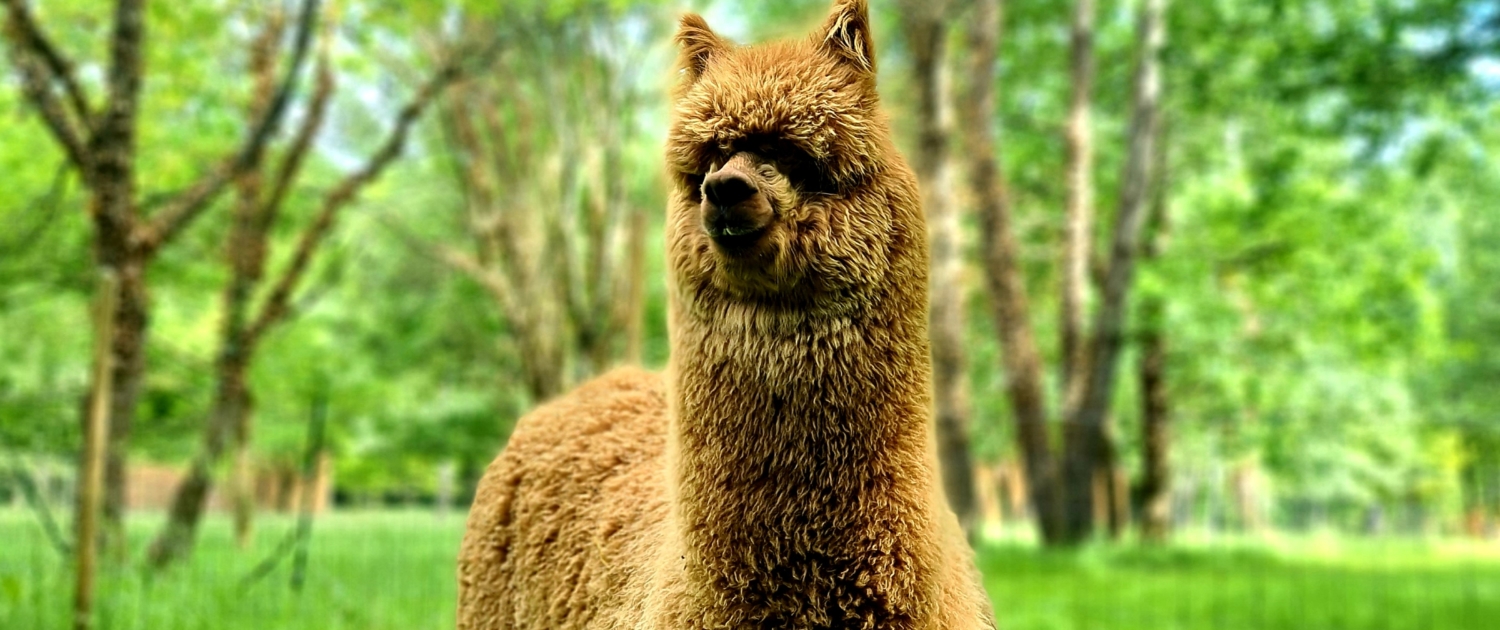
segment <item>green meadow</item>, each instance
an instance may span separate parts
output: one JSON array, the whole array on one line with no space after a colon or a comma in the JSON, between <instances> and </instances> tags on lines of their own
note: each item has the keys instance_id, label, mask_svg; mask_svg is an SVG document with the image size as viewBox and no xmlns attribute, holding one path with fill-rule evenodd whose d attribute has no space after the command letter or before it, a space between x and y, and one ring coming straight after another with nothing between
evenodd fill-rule
<instances>
[{"instance_id":1,"label":"green meadow","mask_svg":"<svg viewBox=\"0 0 1500 630\"><path fill-rule=\"evenodd\" d=\"M1103 546L1076 552L1043 552L1017 536L997 535L982 546L980 563L1004 630L1399 630L1500 628L1500 543L1411 538L1281 537L1257 540L1184 535L1185 541L1163 549L1140 549L1129 545ZM293 558L288 556L256 582L244 581L295 526L291 518L264 517L252 548L236 549L226 520L211 518L193 560L152 579L131 565L109 569L100 576L99 630L254 629L440 629L453 627L454 557L464 523L458 514L442 519L420 512L338 513L315 522L304 589L295 593L289 586ZM72 568L48 542L28 512L0 511L0 629L46 630L67 628ZM145 516L131 522L135 548L141 549L156 520Z\"/></svg>"}]
</instances>

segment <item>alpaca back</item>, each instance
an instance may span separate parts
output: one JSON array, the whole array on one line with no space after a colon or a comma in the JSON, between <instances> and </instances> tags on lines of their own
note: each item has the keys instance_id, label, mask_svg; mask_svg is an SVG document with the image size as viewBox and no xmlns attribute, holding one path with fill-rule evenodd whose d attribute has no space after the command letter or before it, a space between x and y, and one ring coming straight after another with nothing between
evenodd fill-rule
<instances>
[{"instance_id":1,"label":"alpaca back","mask_svg":"<svg viewBox=\"0 0 1500 630\"><path fill-rule=\"evenodd\" d=\"M465 630L607 628L633 627L649 589L650 573L645 564L662 542L668 509L663 463L667 422L661 376L636 369L618 369L528 413L518 423L503 453L489 466L478 487L459 558L458 628Z\"/></svg>"}]
</instances>

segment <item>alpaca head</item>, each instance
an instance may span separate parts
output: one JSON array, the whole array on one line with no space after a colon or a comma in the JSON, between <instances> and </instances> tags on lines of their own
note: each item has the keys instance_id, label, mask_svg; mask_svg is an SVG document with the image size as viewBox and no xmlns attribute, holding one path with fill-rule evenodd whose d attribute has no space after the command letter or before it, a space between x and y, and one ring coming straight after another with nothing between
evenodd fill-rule
<instances>
[{"instance_id":1,"label":"alpaca head","mask_svg":"<svg viewBox=\"0 0 1500 630\"><path fill-rule=\"evenodd\" d=\"M808 38L741 48L715 34L699 15L684 16L677 37L681 50L672 124L667 138L667 166L673 182L668 220L669 264L683 296L712 312L725 305L767 305L793 307L803 312L842 311L854 308L889 277L895 231L911 229L912 214L919 216L910 173L890 147L888 127L878 108L872 40L865 0L838 0L826 21Z\"/></svg>"}]
</instances>

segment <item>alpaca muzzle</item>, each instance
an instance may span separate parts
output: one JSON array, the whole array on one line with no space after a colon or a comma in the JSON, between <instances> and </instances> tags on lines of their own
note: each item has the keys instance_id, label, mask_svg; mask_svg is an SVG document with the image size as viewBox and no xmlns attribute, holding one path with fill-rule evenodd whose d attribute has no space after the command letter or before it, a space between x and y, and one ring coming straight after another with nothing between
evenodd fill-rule
<instances>
[{"instance_id":1,"label":"alpaca muzzle","mask_svg":"<svg viewBox=\"0 0 1500 630\"><path fill-rule=\"evenodd\" d=\"M753 170L743 167L744 161L738 157L705 178L703 184L702 220L705 231L725 253L738 254L746 252L762 239L774 219L774 213L770 201L756 184Z\"/></svg>"}]
</instances>

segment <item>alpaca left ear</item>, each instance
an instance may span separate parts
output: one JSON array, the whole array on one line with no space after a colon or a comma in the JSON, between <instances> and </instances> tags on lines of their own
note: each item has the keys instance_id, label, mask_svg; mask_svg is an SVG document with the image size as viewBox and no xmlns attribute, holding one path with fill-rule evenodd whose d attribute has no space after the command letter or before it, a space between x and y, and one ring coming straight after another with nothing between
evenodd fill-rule
<instances>
[{"instance_id":1,"label":"alpaca left ear","mask_svg":"<svg viewBox=\"0 0 1500 630\"><path fill-rule=\"evenodd\" d=\"M679 66L690 84L697 81L706 70L711 57L730 49L730 44L715 33L701 16L690 13L683 16L680 20L676 40L681 48Z\"/></svg>"},{"instance_id":2,"label":"alpaca left ear","mask_svg":"<svg viewBox=\"0 0 1500 630\"><path fill-rule=\"evenodd\" d=\"M828 52L836 57L853 65L859 69L873 74L875 67L873 42L868 15L867 0L836 0L832 10L820 33L822 38L821 46Z\"/></svg>"}]
</instances>

